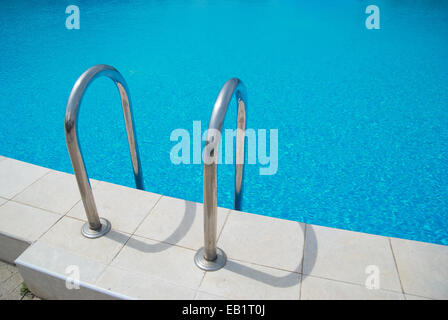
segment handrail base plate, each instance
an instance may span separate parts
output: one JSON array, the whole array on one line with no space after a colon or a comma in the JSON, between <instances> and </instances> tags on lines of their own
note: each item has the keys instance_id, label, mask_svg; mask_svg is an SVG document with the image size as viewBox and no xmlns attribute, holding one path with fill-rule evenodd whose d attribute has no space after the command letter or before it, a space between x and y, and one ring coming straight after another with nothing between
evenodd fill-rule
<instances>
[{"instance_id":1,"label":"handrail base plate","mask_svg":"<svg viewBox=\"0 0 448 320\"><path fill-rule=\"evenodd\" d=\"M100 217L101 227L99 230L92 230L88 222L86 222L83 226L81 230L81 232L84 237L92 239L93 238L98 238L108 233L111 229L111 224L107 219L101 218Z\"/></svg>"},{"instance_id":2,"label":"handrail base plate","mask_svg":"<svg viewBox=\"0 0 448 320\"><path fill-rule=\"evenodd\" d=\"M205 259L204 256L204 252L205 250L202 246L202 248L198 250L195 256L194 261L195 259L195 264L201 269L207 271L215 271L220 269L226 265L227 259L226 255L222 249L218 248L217 249L217 257L215 260L211 261Z\"/></svg>"}]
</instances>

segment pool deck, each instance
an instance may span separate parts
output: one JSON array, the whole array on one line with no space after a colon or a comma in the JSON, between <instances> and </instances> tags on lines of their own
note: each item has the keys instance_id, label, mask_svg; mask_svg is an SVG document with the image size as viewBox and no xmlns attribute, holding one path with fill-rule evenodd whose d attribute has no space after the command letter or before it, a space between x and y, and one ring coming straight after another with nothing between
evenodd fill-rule
<instances>
[{"instance_id":1,"label":"pool deck","mask_svg":"<svg viewBox=\"0 0 448 320\"><path fill-rule=\"evenodd\" d=\"M106 236L96 239L86 239L80 233L86 217L74 175L56 171L0 156L0 260L15 264L28 287L34 294L45 299L290 299L448 299L448 246L413 241L330 228L219 208L218 213L218 246L226 252L229 260L223 269L212 272L201 271L194 263L194 255L203 243L202 204L182 200L95 180L91 183L100 216L110 220L113 228ZM369 276L369 265L379 270L379 289L368 289L365 284ZM79 289L66 289L67 277L76 277L73 266L79 271Z\"/></svg>"}]
</instances>

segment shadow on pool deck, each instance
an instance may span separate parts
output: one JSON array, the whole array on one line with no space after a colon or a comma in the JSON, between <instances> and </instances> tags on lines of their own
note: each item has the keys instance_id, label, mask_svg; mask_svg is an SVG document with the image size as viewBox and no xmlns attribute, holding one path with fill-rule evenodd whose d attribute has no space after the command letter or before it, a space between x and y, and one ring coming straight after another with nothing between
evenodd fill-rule
<instances>
[{"instance_id":1,"label":"shadow on pool deck","mask_svg":"<svg viewBox=\"0 0 448 320\"><path fill-rule=\"evenodd\" d=\"M167 250L173 245L176 245L188 232L191 228L196 217L196 203L187 201L182 221L170 236L156 244L149 244L130 237L112 229L106 237L122 243L126 243L125 245L142 252L149 253L155 253ZM294 271L284 276L278 277L272 275L247 266L234 260L228 260L224 268L227 270L266 284L275 287L290 287L305 279L306 275L302 274L304 258L304 252L303 252L301 261ZM302 246L305 246L305 240L312 248L312 256L307 256L307 262L311 270L315 263L317 254L317 240L313 228L306 228L306 224L302 223L301 226L304 241ZM303 275L299 281L298 274ZM307 230L308 234L304 234Z\"/></svg>"}]
</instances>

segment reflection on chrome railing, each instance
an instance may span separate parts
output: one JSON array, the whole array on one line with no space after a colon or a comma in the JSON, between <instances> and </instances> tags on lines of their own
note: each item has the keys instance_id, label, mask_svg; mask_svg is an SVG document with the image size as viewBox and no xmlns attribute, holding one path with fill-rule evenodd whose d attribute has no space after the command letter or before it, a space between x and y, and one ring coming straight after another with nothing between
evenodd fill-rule
<instances>
[{"instance_id":1,"label":"reflection on chrome railing","mask_svg":"<svg viewBox=\"0 0 448 320\"><path fill-rule=\"evenodd\" d=\"M238 109L237 118L237 134L235 180L235 196L234 203L235 209L239 210L241 206L241 199L245 148L244 143L245 135L247 102L246 91L243 83L238 78L234 78L227 81L222 88L215 103L210 120L204 152L203 184L204 218L204 247L198 250L195 257L195 262L198 267L204 270L211 271L221 269L226 263L226 255L221 249L217 248L217 167L216 168L222 126L231 99L235 95Z\"/></svg>"},{"instance_id":2,"label":"reflection on chrome railing","mask_svg":"<svg viewBox=\"0 0 448 320\"><path fill-rule=\"evenodd\" d=\"M110 230L111 226L109 221L103 218L99 218L88 176L86 170L78 138L78 131L77 121L80 104L85 91L93 80L101 76L106 76L113 80L119 90L124 116L133 169L137 188L143 190L143 182L141 166L137 141L135 133L132 111L128 88L124 79L120 73L113 67L106 65L97 65L90 68L81 75L73 87L67 103L65 118L65 134L67 146L87 217L88 221L82 228L82 234L89 238L96 238L105 234Z\"/></svg>"}]
</instances>

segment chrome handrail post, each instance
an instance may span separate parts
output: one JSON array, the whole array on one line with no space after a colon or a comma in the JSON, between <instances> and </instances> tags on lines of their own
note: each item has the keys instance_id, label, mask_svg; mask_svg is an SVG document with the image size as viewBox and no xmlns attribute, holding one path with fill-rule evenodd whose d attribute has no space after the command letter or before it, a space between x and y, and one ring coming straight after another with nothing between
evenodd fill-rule
<instances>
[{"instance_id":1,"label":"chrome handrail post","mask_svg":"<svg viewBox=\"0 0 448 320\"><path fill-rule=\"evenodd\" d=\"M77 123L79 110L83 95L92 81L101 76L106 76L114 82L119 90L124 116L133 169L136 185L138 189L143 189L143 182L140 158L133 119L129 91L125 81L121 74L113 67L106 65L95 65L83 73L78 79L73 87L68 100L66 109L64 127L65 125L65 136L68 150L88 221L82 228L82 234L89 238L96 238L106 234L111 228L111 223L107 220L99 217L85 165L78 137L78 127Z\"/></svg>"},{"instance_id":2,"label":"chrome handrail post","mask_svg":"<svg viewBox=\"0 0 448 320\"><path fill-rule=\"evenodd\" d=\"M238 78L232 78L225 83L220 92L214 106L210 120L204 152L203 181L203 200L204 222L204 246L198 250L195 256L195 262L198 267L207 271L214 271L223 267L226 263L227 258L223 250L217 247L217 165L218 153L222 127L229 104L233 96L235 96L238 110L237 119L236 153L235 176L235 193L234 206L237 210L241 209L241 197L244 168L244 161L245 145L244 145L246 121L247 97L244 84Z\"/></svg>"}]
</instances>

